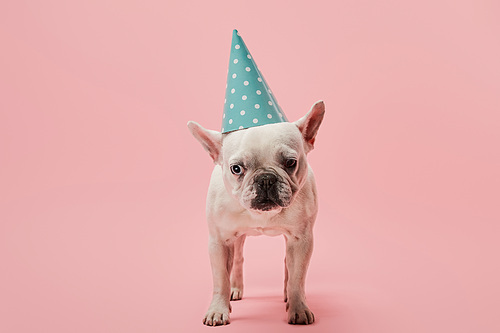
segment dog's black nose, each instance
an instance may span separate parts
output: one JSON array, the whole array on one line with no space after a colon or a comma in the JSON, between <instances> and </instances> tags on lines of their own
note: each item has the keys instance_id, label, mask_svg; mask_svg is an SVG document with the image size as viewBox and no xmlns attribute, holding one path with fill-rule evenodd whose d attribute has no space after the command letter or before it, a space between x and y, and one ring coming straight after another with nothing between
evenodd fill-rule
<instances>
[{"instance_id":1,"label":"dog's black nose","mask_svg":"<svg viewBox=\"0 0 500 333\"><path fill-rule=\"evenodd\" d=\"M255 178L255 181L260 188L264 190L268 190L272 185L276 183L278 179L277 178L273 173L262 173Z\"/></svg>"}]
</instances>

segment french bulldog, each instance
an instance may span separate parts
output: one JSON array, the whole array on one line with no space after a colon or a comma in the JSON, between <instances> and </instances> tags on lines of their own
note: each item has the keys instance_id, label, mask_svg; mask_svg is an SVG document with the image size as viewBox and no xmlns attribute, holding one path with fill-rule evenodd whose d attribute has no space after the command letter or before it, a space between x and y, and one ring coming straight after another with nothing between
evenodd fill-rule
<instances>
[{"instance_id":1,"label":"french bulldog","mask_svg":"<svg viewBox=\"0 0 500 333\"><path fill-rule=\"evenodd\" d=\"M203 320L204 324L210 326L226 325L230 323L231 301L240 300L243 294L243 248L246 236L261 235L284 235L286 244L284 295L289 324L312 324L316 318L306 303L305 290L305 278L313 248L313 227L318 210L317 193L313 172L305 156L313 149L316 135L325 113L324 101L318 101L305 116L295 122L283 122L258 126L222 134L216 131L206 129L194 121L188 122L188 128L209 154L215 163L209 186L206 205L206 211L209 233L209 250L213 279L213 298Z\"/></svg>"}]
</instances>

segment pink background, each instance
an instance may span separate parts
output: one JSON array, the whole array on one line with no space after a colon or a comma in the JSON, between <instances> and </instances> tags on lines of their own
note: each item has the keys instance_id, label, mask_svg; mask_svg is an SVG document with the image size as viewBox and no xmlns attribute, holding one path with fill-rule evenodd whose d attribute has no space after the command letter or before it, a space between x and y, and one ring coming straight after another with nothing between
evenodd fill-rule
<instances>
[{"instance_id":1,"label":"pink background","mask_svg":"<svg viewBox=\"0 0 500 333\"><path fill-rule=\"evenodd\" d=\"M316 172L320 196L315 248L307 280L308 300L318 320L312 327L288 327L282 295L284 245L282 238L253 237L246 242L246 299L233 304L232 324L219 330L245 332L277 332L297 330L320 332L499 332L500 299L499 238L500 158L500 6L498 1L246 1L44 1L2 1L0 8L0 332L172 332L209 330L200 323L211 296L211 278L207 252L207 230L204 220L204 199L213 163L187 130L186 121L195 120L209 128L219 129L232 28L238 28L290 120L299 119L317 99L325 99L327 113L310 160Z\"/></svg>"}]
</instances>

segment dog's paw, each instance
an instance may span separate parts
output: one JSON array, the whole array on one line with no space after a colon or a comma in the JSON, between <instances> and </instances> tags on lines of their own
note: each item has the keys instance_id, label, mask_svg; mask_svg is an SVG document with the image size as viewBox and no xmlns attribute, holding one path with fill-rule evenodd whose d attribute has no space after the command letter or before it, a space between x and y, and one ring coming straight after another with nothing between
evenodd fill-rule
<instances>
[{"instance_id":1,"label":"dog's paw","mask_svg":"<svg viewBox=\"0 0 500 333\"><path fill-rule=\"evenodd\" d=\"M207 325L208 326L213 326L226 325L230 323L229 315L229 311L211 311L209 310L206 314L203 320L203 324Z\"/></svg>"},{"instance_id":2,"label":"dog's paw","mask_svg":"<svg viewBox=\"0 0 500 333\"><path fill-rule=\"evenodd\" d=\"M231 296L230 300L232 301L241 300L243 295L243 290L239 288L235 287L232 287L231 290Z\"/></svg>"},{"instance_id":3,"label":"dog's paw","mask_svg":"<svg viewBox=\"0 0 500 333\"><path fill-rule=\"evenodd\" d=\"M315 320L314 315L308 307L304 305L297 307L292 307L288 308L288 304L287 302L288 318L288 322L289 324L306 325L314 323Z\"/></svg>"}]
</instances>

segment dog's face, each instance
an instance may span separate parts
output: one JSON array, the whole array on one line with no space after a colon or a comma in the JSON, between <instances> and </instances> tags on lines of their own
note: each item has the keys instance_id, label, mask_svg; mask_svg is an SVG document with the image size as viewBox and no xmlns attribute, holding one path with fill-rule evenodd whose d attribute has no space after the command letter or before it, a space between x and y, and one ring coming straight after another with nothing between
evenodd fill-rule
<instances>
[{"instance_id":1,"label":"dog's face","mask_svg":"<svg viewBox=\"0 0 500 333\"><path fill-rule=\"evenodd\" d=\"M303 186L308 169L302 134L294 123L276 123L233 132L223 135L222 142L222 169L225 187L240 203L243 207L249 210L264 211L278 210L289 206L298 190Z\"/></svg>"},{"instance_id":2,"label":"dog's face","mask_svg":"<svg viewBox=\"0 0 500 333\"><path fill-rule=\"evenodd\" d=\"M215 131L207 130L193 122L187 124L193 134L202 144L217 164L222 165L223 179L227 191L247 210L262 212L280 210L289 206L304 183L308 172L308 166L306 155L313 147L316 134L324 114L324 102L317 102L309 113L295 123L278 123L249 128L224 134Z\"/></svg>"}]
</instances>

